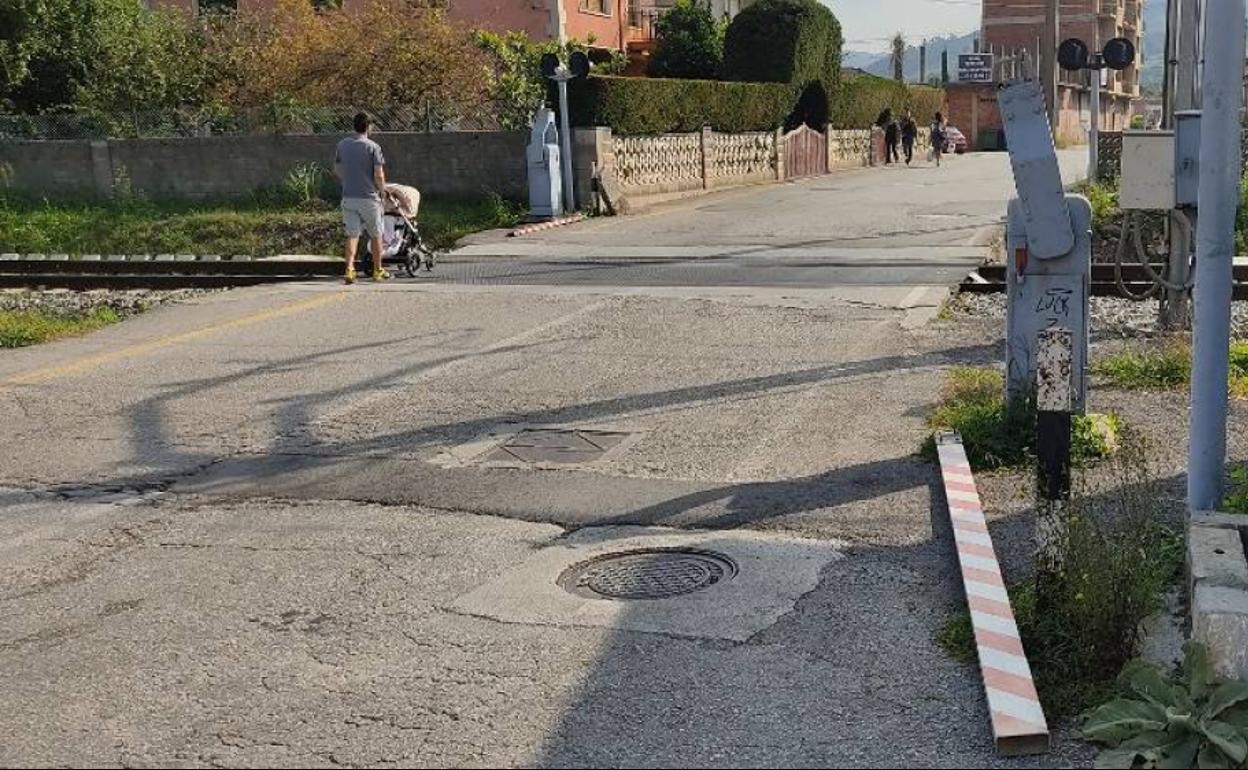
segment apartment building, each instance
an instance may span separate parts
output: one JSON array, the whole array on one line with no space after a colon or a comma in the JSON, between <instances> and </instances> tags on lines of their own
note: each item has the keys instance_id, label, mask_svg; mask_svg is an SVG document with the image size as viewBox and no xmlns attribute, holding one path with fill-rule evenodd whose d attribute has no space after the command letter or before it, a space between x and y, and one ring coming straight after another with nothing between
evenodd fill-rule
<instances>
[{"instance_id":1,"label":"apartment building","mask_svg":"<svg viewBox=\"0 0 1248 770\"><path fill-rule=\"evenodd\" d=\"M1122 71L1102 70L1100 128L1114 132L1129 126L1134 104L1140 99L1140 66L1143 55L1143 17L1142 0L1061 0L1059 7L1059 40L1075 37L1083 40L1093 50L1100 50L1107 41L1116 37L1125 37L1136 44L1136 63ZM1034 60L1039 50L1044 27L1046 3L1042 0L983 0L980 46L982 51L995 53L999 60L1019 56ZM949 91L950 120L961 128L978 148L995 146L1001 126L994 87L954 84ZM1091 121L1091 89L1096 73L1060 71L1057 138L1069 142L1085 141Z\"/></svg>"}]
</instances>

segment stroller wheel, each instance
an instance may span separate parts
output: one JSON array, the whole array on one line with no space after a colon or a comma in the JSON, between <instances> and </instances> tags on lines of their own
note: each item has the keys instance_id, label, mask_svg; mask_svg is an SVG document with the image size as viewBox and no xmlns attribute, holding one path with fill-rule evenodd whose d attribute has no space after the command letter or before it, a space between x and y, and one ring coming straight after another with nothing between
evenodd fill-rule
<instances>
[{"instance_id":1,"label":"stroller wheel","mask_svg":"<svg viewBox=\"0 0 1248 770\"><path fill-rule=\"evenodd\" d=\"M434 252L426 249L424 249L424 262L426 271L431 271L436 263L436 256Z\"/></svg>"},{"instance_id":2,"label":"stroller wheel","mask_svg":"<svg viewBox=\"0 0 1248 770\"><path fill-rule=\"evenodd\" d=\"M404 260L404 265L405 271L409 277L416 277L420 266L419 257L408 253Z\"/></svg>"}]
</instances>

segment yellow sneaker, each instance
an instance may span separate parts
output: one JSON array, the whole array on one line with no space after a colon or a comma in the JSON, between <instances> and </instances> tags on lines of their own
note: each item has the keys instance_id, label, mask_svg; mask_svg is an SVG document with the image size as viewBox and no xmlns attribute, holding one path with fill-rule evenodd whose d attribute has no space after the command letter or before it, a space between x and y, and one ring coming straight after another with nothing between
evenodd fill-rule
<instances>
[{"instance_id":1,"label":"yellow sneaker","mask_svg":"<svg viewBox=\"0 0 1248 770\"><path fill-rule=\"evenodd\" d=\"M344 279L345 284L350 285L356 283L357 275L355 270L356 269L352 268L347 270Z\"/></svg>"},{"instance_id":2,"label":"yellow sneaker","mask_svg":"<svg viewBox=\"0 0 1248 770\"><path fill-rule=\"evenodd\" d=\"M378 282L388 280L392 278L392 276L386 269L381 269L379 270L374 270L372 274L372 281Z\"/></svg>"}]
</instances>

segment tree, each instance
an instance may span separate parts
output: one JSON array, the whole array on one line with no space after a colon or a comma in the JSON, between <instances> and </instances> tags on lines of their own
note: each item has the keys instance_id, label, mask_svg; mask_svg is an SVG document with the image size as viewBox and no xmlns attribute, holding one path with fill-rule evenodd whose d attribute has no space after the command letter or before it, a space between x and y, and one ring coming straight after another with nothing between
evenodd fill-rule
<instances>
[{"instance_id":1,"label":"tree","mask_svg":"<svg viewBox=\"0 0 1248 770\"><path fill-rule=\"evenodd\" d=\"M306 0L279 0L260 20L257 37L241 63L241 75L224 87L230 102L253 109L266 109L275 104L383 106L400 105L448 119L477 112L489 99L491 71L470 30L447 19L445 11L420 0L369 0L351 4L350 10L316 9Z\"/></svg>"},{"instance_id":2,"label":"tree","mask_svg":"<svg viewBox=\"0 0 1248 770\"><path fill-rule=\"evenodd\" d=\"M0 11L0 66L5 71L0 83L0 97L14 108L26 112L37 112L71 105L80 86L95 67L108 44L106 38L109 26L115 19L140 9L138 0L5 0Z\"/></svg>"},{"instance_id":3,"label":"tree","mask_svg":"<svg viewBox=\"0 0 1248 770\"><path fill-rule=\"evenodd\" d=\"M899 82L904 82L904 70L906 47L906 42L901 32L897 32L891 41L890 54L890 61L893 73L893 79Z\"/></svg>"},{"instance_id":4,"label":"tree","mask_svg":"<svg viewBox=\"0 0 1248 770\"><path fill-rule=\"evenodd\" d=\"M712 79L717 77L722 64L726 24L715 19L708 0L676 0L675 5L659 17L655 23L656 47L648 68L649 75L656 77Z\"/></svg>"}]
</instances>

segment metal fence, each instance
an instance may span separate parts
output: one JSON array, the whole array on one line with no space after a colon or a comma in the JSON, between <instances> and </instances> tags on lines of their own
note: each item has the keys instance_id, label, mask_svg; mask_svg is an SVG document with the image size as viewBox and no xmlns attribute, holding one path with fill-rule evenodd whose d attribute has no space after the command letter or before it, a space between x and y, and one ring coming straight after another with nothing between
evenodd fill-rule
<instances>
[{"instance_id":1,"label":"metal fence","mask_svg":"<svg viewBox=\"0 0 1248 770\"><path fill-rule=\"evenodd\" d=\"M501 128L498 116L492 105L469 111L426 103L417 105L308 107L277 105L250 111L208 111L186 110L158 112L52 113L33 115L0 113L0 140L89 140L119 138L164 138L224 135L288 134L339 134L351 131L354 115L362 109L372 116L376 130L395 132L424 132L497 130Z\"/></svg>"}]
</instances>

